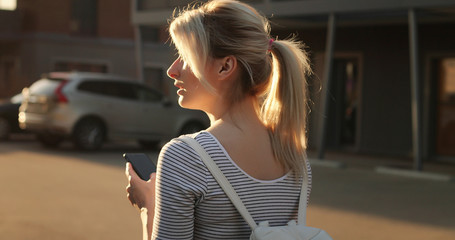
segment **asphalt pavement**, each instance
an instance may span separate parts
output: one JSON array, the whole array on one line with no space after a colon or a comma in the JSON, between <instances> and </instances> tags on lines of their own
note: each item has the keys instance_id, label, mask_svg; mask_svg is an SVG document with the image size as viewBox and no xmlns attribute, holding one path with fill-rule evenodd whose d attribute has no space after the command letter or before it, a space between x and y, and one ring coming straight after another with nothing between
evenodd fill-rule
<instances>
[{"instance_id":1,"label":"asphalt pavement","mask_svg":"<svg viewBox=\"0 0 455 240\"><path fill-rule=\"evenodd\" d=\"M144 150L132 145L111 145L97 152L79 152L69 147L53 150L42 149L35 141L19 141L0 142L0 239L26 240L33 239L142 239L138 212L128 203L125 194L124 162L120 154L126 151L135 152ZM307 219L308 225L325 229L335 240L364 239L370 240L381 239L455 239L455 181L439 181L379 173L375 169L378 165L402 163L409 164L408 160L398 161L386 158L377 160L366 156L328 155L327 161L342 162L346 166L342 168L327 167L317 163L313 164L313 183ZM433 164L426 169L455 175L455 164ZM156 157L157 152L145 152L152 157Z\"/></svg>"}]
</instances>

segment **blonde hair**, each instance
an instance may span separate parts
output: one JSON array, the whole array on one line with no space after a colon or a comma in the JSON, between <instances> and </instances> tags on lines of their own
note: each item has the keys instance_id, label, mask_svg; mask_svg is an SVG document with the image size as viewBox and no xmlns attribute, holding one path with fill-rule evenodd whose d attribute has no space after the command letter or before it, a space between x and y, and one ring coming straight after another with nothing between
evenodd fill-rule
<instances>
[{"instance_id":1,"label":"blonde hair","mask_svg":"<svg viewBox=\"0 0 455 240\"><path fill-rule=\"evenodd\" d=\"M180 56L188 64L195 75L207 89L214 91L212 86L204 79L203 71L207 62L212 58L219 58L231 55L235 56L241 66L242 71L237 83L232 85L227 98L232 105L248 96L256 96L260 105L258 112L259 117L268 129L275 158L286 168L303 175L302 169L306 169L306 149L307 145L306 132L307 100L307 89L306 76L311 73L309 61L302 44L294 39L270 41L270 26L268 20L247 4L232 0L212 0L200 6L189 7L175 16L170 25L169 31L172 39Z\"/></svg>"}]
</instances>

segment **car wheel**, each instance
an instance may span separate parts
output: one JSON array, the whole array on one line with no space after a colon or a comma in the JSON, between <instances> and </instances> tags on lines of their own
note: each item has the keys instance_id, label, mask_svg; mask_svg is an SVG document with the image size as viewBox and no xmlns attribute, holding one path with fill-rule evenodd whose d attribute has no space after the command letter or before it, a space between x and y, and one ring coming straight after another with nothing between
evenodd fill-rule
<instances>
[{"instance_id":1,"label":"car wheel","mask_svg":"<svg viewBox=\"0 0 455 240\"><path fill-rule=\"evenodd\" d=\"M142 148L149 149L154 149L152 150L159 149L161 141L159 140L140 140L138 141Z\"/></svg>"},{"instance_id":2,"label":"car wheel","mask_svg":"<svg viewBox=\"0 0 455 240\"><path fill-rule=\"evenodd\" d=\"M7 119L0 117L0 140L4 140L8 139L10 131L10 126L7 120Z\"/></svg>"},{"instance_id":3,"label":"car wheel","mask_svg":"<svg viewBox=\"0 0 455 240\"><path fill-rule=\"evenodd\" d=\"M38 141L45 147L53 148L58 147L63 140L63 137L57 135L46 133L42 134L38 134L37 137Z\"/></svg>"},{"instance_id":4,"label":"car wheel","mask_svg":"<svg viewBox=\"0 0 455 240\"><path fill-rule=\"evenodd\" d=\"M99 120L90 118L91 119L85 119L81 121L77 124L75 128L72 136L74 145L78 148L84 150L95 150L100 148L104 142L105 136L106 131L103 123Z\"/></svg>"},{"instance_id":5,"label":"car wheel","mask_svg":"<svg viewBox=\"0 0 455 240\"><path fill-rule=\"evenodd\" d=\"M196 122L190 122L186 124L185 124L180 133L180 135L189 134L191 134L200 131L204 129L204 125L202 123Z\"/></svg>"}]
</instances>

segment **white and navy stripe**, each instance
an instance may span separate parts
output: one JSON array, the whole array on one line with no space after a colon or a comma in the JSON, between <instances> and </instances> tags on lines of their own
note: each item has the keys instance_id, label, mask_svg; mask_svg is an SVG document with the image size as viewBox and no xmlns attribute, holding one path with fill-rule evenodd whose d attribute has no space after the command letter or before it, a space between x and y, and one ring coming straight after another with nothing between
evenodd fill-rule
<instances>
[{"instance_id":1,"label":"white and navy stripe","mask_svg":"<svg viewBox=\"0 0 455 240\"><path fill-rule=\"evenodd\" d=\"M225 194L195 151L184 142L174 139L164 146L159 156L156 189L156 200L155 215L152 239L249 239L251 230ZM269 221L270 226L285 225L290 219L296 219L301 186L301 180L296 182L292 172L278 179L267 181L255 179L247 174L235 164L215 137L208 132L203 131L196 134L195 138L213 159L231 184L256 222ZM308 192L311 190L311 171L308 164L309 180Z\"/></svg>"}]
</instances>

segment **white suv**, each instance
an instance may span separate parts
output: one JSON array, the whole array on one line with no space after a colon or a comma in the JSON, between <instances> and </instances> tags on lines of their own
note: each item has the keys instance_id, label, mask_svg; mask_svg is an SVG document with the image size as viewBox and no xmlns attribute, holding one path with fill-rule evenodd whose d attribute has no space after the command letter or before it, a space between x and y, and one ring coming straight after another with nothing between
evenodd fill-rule
<instances>
[{"instance_id":1,"label":"white suv","mask_svg":"<svg viewBox=\"0 0 455 240\"><path fill-rule=\"evenodd\" d=\"M113 75L94 73L68 72L52 72L44 76L23 91L24 99L19 111L19 123L21 128L36 133L39 140L46 146L55 147L66 138L70 138L77 147L83 149L99 149L107 139L134 139L146 147L155 147L163 140L167 140L179 135L194 132L208 127L208 118L203 112L184 109L166 99L162 94L132 79L128 79Z\"/></svg>"}]
</instances>

